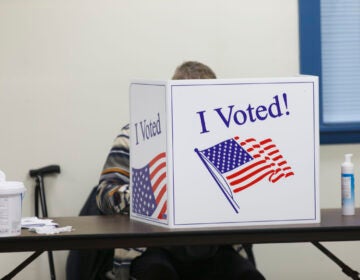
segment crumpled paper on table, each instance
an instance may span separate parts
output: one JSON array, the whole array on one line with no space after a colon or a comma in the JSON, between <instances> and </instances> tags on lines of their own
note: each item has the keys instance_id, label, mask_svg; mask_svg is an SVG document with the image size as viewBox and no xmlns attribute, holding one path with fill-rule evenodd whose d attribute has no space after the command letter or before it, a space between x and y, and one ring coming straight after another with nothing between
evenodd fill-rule
<instances>
[{"instance_id":1,"label":"crumpled paper on table","mask_svg":"<svg viewBox=\"0 0 360 280\"><path fill-rule=\"evenodd\" d=\"M72 230L72 226L57 227L53 226L44 226L40 227L37 227L29 228L29 231L35 232L38 234L45 234L49 235L54 234L58 234L64 232L71 232Z\"/></svg>"},{"instance_id":2,"label":"crumpled paper on table","mask_svg":"<svg viewBox=\"0 0 360 280\"><path fill-rule=\"evenodd\" d=\"M29 231L38 233L39 234L48 234L46 235L54 234L58 234L64 232L70 232L73 230L71 226L58 227L58 224L54 222L53 221L52 219L42 218L42 219L35 217L26 217L21 219L21 227L23 228L27 228Z\"/></svg>"}]
</instances>

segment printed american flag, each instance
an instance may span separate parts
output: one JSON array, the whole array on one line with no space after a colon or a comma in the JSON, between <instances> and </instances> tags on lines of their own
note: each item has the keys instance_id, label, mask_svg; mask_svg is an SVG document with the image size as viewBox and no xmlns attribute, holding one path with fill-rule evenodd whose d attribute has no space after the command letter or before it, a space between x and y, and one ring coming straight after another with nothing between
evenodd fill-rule
<instances>
[{"instance_id":1,"label":"printed american flag","mask_svg":"<svg viewBox=\"0 0 360 280\"><path fill-rule=\"evenodd\" d=\"M166 153L160 153L153 158L147 165L140 169L132 168L133 197L133 201L132 205L134 213L147 216L158 219L166 219L167 213L167 196L166 173Z\"/></svg>"},{"instance_id":2,"label":"printed american flag","mask_svg":"<svg viewBox=\"0 0 360 280\"><path fill-rule=\"evenodd\" d=\"M249 138L242 141L237 136L198 152L200 156L204 157L204 163L210 164L212 167L207 166L210 173L212 168L221 174L233 193L236 193L255 185L262 180L267 179L270 183L275 183L282 179L294 175L293 171L276 146L270 137L259 142L253 138Z\"/></svg>"}]
</instances>

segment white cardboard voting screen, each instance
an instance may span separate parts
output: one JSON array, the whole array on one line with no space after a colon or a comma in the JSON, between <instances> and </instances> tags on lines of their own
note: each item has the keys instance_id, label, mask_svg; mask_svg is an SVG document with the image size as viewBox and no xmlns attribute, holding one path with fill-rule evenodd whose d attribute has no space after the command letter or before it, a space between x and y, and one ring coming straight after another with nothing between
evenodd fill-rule
<instances>
[{"instance_id":1,"label":"white cardboard voting screen","mask_svg":"<svg viewBox=\"0 0 360 280\"><path fill-rule=\"evenodd\" d=\"M159 82L149 81L133 81L130 86L130 169L131 204L130 218L173 228L186 227L310 223L320 222L319 188L318 179L318 151L319 147L318 122L318 78L313 76L298 76L300 77L223 80L172 80Z\"/></svg>"}]
</instances>

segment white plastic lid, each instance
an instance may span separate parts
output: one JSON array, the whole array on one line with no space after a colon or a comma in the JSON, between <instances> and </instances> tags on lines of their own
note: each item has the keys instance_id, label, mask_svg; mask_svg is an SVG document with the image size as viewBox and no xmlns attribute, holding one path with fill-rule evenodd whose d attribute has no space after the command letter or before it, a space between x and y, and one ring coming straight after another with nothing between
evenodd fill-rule
<instances>
[{"instance_id":1,"label":"white plastic lid","mask_svg":"<svg viewBox=\"0 0 360 280\"><path fill-rule=\"evenodd\" d=\"M4 195L19 194L23 193L27 190L22 182L10 181L0 181L0 195Z\"/></svg>"}]
</instances>

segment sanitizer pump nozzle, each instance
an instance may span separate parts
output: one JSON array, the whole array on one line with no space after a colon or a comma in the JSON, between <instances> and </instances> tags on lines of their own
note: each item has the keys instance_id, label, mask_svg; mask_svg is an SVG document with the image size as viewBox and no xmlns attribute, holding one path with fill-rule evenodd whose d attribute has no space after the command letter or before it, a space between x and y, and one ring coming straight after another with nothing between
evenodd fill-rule
<instances>
[{"instance_id":1,"label":"sanitizer pump nozzle","mask_svg":"<svg viewBox=\"0 0 360 280\"><path fill-rule=\"evenodd\" d=\"M4 172L0 170L0 182L5 182L6 181L6 177Z\"/></svg>"},{"instance_id":2,"label":"sanitizer pump nozzle","mask_svg":"<svg viewBox=\"0 0 360 280\"><path fill-rule=\"evenodd\" d=\"M355 189L354 182L354 166L352 162L351 161L352 154L345 154L345 161L342 163L341 168L341 185L342 207L342 214L345 215L354 215L355 213L355 192L354 187Z\"/></svg>"}]
</instances>

